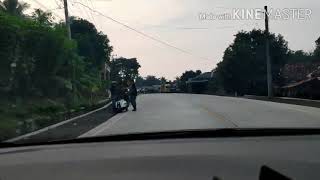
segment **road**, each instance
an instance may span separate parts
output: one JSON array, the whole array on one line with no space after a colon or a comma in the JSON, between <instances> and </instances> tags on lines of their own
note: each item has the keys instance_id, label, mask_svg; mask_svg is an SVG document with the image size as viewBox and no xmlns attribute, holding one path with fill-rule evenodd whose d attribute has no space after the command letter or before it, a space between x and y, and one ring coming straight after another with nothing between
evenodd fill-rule
<instances>
[{"instance_id":1,"label":"road","mask_svg":"<svg viewBox=\"0 0 320 180\"><path fill-rule=\"evenodd\" d=\"M137 97L138 109L137 113L131 111L118 114L99 126L80 136L81 137L109 135L116 134L137 133L141 132L164 131L188 129L219 128L251 128L260 127L264 128L271 127L320 127L320 112L319 108L277 103L264 101L240 98L225 97L205 95L179 94L148 94Z\"/></svg>"}]
</instances>

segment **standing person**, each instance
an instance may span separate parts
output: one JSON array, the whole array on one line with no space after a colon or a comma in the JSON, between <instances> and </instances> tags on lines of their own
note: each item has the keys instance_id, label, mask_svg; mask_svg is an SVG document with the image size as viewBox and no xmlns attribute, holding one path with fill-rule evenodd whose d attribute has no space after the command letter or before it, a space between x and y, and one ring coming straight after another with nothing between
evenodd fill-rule
<instances>
[{"instance_id":1,"label":"standing person","mask_svg":"<svg viewBox=\"0 0 320 180\"><path fill-rule=\"evenodd\" d=\"M110 86L111 97L112 105L114 113L116 110L116 102L118 99L120 94L119 90L120 92L118 85L116 81L112 81L111 88Z\"/></svg>"},{"instance_id":2,"label":"standing person","mask_svg":"<svg viewBox=\"0 0 320 180\"><path fill-rule=\"evenodd\" d=\"M136 111L137 110L136 106L136 102L137 92L136 86L133 80L131 79L127 81L127 84L129 89L128 93L129 99L130 102L133 107L133 111Z\"/></svg>"},{"instance_id":3,"label":"standing person","mask_svg":"<svg viewBox=\"0 0 320 180\"><path fill-rule=\"evenodd\" d=\"M127 109L129 106L130 102L128 92L128 88L126 82L124 82L121 87L121 91L120 95L121 99L125 100L127 103Z\"/></svg>"}]
</instances>

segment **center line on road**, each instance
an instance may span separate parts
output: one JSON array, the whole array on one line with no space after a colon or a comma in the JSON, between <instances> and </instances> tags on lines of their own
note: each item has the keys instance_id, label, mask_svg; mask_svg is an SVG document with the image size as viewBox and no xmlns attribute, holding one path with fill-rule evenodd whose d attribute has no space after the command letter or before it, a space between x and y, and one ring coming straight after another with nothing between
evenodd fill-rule
<instances>
[{"instance_id":1,"label":"center line on road","mask_svg":"<svg viewBox=\"0 0 320 180\"><path fill-rule=\"evenodd\" d=\"M215 118L220 120L221 121L226 121L233 125L233 126L237 128L239 126L233 122L230 120L229 120L222 115L221 115L218 113L210 111L207 107L200 105L200 107L202 107L209 115L214 117Z\"/></svg>"}]
</instances>

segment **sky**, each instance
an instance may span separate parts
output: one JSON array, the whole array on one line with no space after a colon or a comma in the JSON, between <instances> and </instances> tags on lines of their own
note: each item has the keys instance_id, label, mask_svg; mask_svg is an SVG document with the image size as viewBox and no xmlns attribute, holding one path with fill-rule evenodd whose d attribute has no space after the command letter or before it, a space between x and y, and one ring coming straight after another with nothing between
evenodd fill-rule
<instances>
[{"instance_id":1,"label":"sky","mask_svg":"<svg viewBox=\"0 0 320 180\"><path fill-rule=\"evenodd\" d=\"M260 9L267 5L272 12L278 11L283 13L285 9L294 11L298 9L302 17L297 18L294 13L287 18L282 14L275 19L270 19L270 31L276 34L281 34L288 41L290 50L304 50L308 52L312 51L315 47L315 40L319 38L320 20L320 1L316 0L225 0L105 0L68 0L69 4L69 11L72 16L79 16L88 20L94 23L99 31L101 31L108 35L114 50L113 54L118 57L137 58L141 66L140 73L143 77L150 75L162 76L172 80L187 70L200 70L204 72L209 71L215 68L217 63L221 61L223 56L224 50L233 42L234 36L240 30L264 29L264 20L260 18L245 18L248 16L243 16L239 19L239 12ZM31 9L39 7L46 10L51 10L57 18L64 17L63 10L58 8L62 6L61 0L23 0L31 5ZM84 4L101 13L165 43L164 44L144 36L130 29L112 21L97 13L92 11L78 3ZM213 15L234 15L237 14L234 19L214 19L209 16L204 20L200 18L200 14Z\"/></svg>"}]
</instances>

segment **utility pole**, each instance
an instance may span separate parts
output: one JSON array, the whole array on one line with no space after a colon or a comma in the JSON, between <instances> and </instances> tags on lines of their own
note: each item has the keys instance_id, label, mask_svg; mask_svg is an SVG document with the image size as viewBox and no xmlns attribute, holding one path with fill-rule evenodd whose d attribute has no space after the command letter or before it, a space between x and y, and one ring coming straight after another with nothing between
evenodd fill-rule
<instances>
[{"instance_id":1,"label":"utility pole","mask_svg":"<svg viewBox=\"0 0 320 180\"><path fill-rule=\"evenodd\" d=\"M272 69L270 53L270 49L269 32L269 20L268 7L266 6L264 7L265 11L265 31L266 47L265 51L266 51L267 71L267 78L268 94L268 98L272 98L273 96L272 79Z\"/></svg>"},{"instance_id":2,"label":"utility pole","mask_svg":"<svg viewBox=\"0 0 320 180\"><path fill-rule=\"evenodd\" d=\"M67 30L68 38L71 39L71 34L70 21L68 9L68 4L67 0L64 0L64 4L65 16L66 26Z\"/></svg>"},{"instance_id":3,"label":"utility pole","mask_svg":"<svg viewBox=\"0 0 320 180\"><path fill-rule=\"evenodd\" d=\"M68 2L67 0L63 0L64 2L65 18L66 27L67 31L67 35L70 41L72 39L71 37L71 33L70 20L68 8ZM75 99L76 97L75 92L76 94L75 85L75 64L72 58L71 62L72 72L72 82L71 80L72 88L72 94L71 96L72 100L72 104L75 104Z\"/></svg>"}]
</instances>

